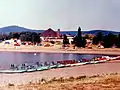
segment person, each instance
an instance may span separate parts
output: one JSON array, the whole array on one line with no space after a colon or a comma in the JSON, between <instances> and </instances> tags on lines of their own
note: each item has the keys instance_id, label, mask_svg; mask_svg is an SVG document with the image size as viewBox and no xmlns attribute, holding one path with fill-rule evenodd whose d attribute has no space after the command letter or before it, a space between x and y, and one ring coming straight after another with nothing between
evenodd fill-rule
<instances>
[{"instance_id":1,"label":"person","mask_svg":"<svg viewBox=\"0 0 120 90\"><path fill-rule=\"evenodd\" d=\"M35 65L40 66L40 63L38 62L35 63L37 64Z\"/></svg>"},{"instance_id":2,"label":"person","mask_svg":"<svg viewBox=\"0 0 120 90\"><path fill-rule=\"evenodd\" d=\"M15 68L14 63L13 65L12 63L10 68L13 69Z\"/></svg>"}]
</instances>

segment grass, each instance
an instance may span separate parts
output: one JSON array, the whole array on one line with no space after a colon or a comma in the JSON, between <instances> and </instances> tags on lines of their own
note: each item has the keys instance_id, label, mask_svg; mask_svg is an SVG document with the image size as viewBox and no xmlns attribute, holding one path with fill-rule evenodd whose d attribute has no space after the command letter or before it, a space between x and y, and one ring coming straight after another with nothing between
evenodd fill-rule
<instances>
[{"instance_id":1,"label":"grass","mask_svg":"<svg viewBox=\"0 0 120 90\"><path fill-rule=\"evenodd\" d=\"M72 77L67 78L61 77L57 78L55 77L48 81L47 80L43 78L37 81L39 82L37 83L30 82L29 84L22 85L18 85L16 88L14 84L10 83L8 84L9 88L5 87L8 88L4 90L9 90L9 89L14 90L12 89L17 90L120 90L120 74L118 73L109 73L111 74L96 75L90 76L82 75L84 76ZM1 89L3 90L5 89Z\"/></svg>"}]
</instances>

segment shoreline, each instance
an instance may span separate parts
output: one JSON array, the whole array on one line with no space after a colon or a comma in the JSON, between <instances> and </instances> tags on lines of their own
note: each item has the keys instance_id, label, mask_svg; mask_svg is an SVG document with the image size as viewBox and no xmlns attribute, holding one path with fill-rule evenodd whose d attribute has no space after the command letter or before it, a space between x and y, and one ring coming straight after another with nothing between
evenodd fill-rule
<instances>
[{"instance_id":1,"label":"shoreline","mask_svg":"<svg viewBox=\"0 0 120 90\"><path fill-rule=\"evenodd\" d=\"M0 51L3 52L7 51L8 52L30 52L41 53L39 52L46 53L66 53L81 54L95 54L110 55L120 55L120 49L115 48L115 49L110 48L106 49L108 48L104 49L85 49L83 48L75 50L76 49L65 49L51 48L53 47L49 48L45 48L41 47L43 48L39 47L29 47L31 48L25 47L15 48L11 47L13 48L0 48Z\"/></svg>"}]
</instances>

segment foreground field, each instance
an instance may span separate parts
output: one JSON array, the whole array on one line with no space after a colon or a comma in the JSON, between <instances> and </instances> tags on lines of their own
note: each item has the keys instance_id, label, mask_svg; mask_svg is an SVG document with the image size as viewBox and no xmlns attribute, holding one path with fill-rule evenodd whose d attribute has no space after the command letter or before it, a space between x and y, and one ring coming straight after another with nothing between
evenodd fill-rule
<instances>
[{"instance_id":1,"label":"foreground field","mask_svg":"<svg viewBox=\"0 0 120 90\"><path fill-rule=\"evenodd\" d=\"M35 83L29 82L28 84L20 85L8 84L7 86L3 87L0 88L0 90L120 90L120 74L116 73L112 73L112 74L107 75L109 74L98 76L100 75L88 76L90 77L84 76L72 77L66 78L60 77L62 78L55 78L55 77L52 79L48 81L44 80L46 79L41 79L40 81Z\"/></svg>"}]
</instances>

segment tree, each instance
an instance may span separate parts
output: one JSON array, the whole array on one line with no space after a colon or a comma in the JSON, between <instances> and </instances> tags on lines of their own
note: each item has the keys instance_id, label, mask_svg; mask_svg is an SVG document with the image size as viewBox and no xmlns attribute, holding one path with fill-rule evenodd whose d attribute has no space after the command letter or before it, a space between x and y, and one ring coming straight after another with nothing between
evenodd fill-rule
<instances>
[{"instance_id":1,"label":"tree","mask_svg":"<svg viewBox=\"0 0 120 90\"><path fill-rule=\"evenodd\" d=\"M9 39L9 35L7 34L2 34L1 32L0 37L1 42L2 41L7 40Z\"/></svg>"},{"instance_id":2,"label":"tree","mask_svg":"<svg viewBox=\"0 0 120 90\"><path fill-rule=\"evenodd\" d=\"M40 38L39 34L38 34L34 32L32 33L31 34L31 39L32 37L31 41L33 44L40 43Z\"/></svg>"},{"instance_id":3,"label":"tree","mask_svg":"<svg viewBox=\"0 0 120 90\"><path fill-rule=\"evenodd\" d=\"M27 38L25 34L21 34L20 36L20 40L23 42L26 41L26 37Z\"/></svg>"},{"instance_id":4,"label":"tree","mask_svg":"<svg viewBox=\"0 0 120 90\"><path fill-rule=\"evenodd\" d=\"M82 47L85 47L86 43L86 39L84 38L82 38Z\"/></svg>"},{"instance_id":5,"label":"tree","mask_svg":"<svg viewBox=\"0 0 120 90\"><path fill-rule=\"evenodd\" d=\"M119 34L116 41L116 45L119 49L120 47L120 32Z\"/></svg>"},{"instance_id":6,"label":"tree","mask_svg":"<svg viewBox=\"0 0 120 90\"><path fill-rule=\"evenodd\" d=\"M82 37L81 32L81 28L79 26L78 31L78 32L76 36L73 40L73 43L76 45L74 46L81 47L85 47L86 42L85 38Z\"/></svg>"},{"instance_id":7,"label":"tree","mask_svg":"<svg viewBox=\"0 0 120 90\"><path fill-rule=\"evenodd\" d=\"M21 32L20 35L20 40L24 42L25 41L32 42L34 44L42 42L41 41L39 34L38 34L34 32Z\"/></svg>"},{"instance_id":8,"label":"tree","mask_svg":"<svg viewBox=\"0 0 120 90\"><path fill-rule=\"evenodd\" d=\"M63 44L65 47L68 43L69 45L69 40L65 34L63 36Z\"/></svg>"},{"instance_id":9,"label":"tree","mask_svg":"<svg viewBox=\"0 0 120 90\"><path fill-rule=\"evenodd\" d=\"M102 32L98 32L97 37L98 41L103 41L103 36Z\"/></svg>"},{"instance_id":10,"label":"tree","mask_svg":"<svg viewBox=\"0 0 120 90\"><path fill-rule=\"evenodd\" d=\"M93 40L93 44L97 45L98 43L98 41L97 36L94 36Z\"/></svg>"},{"instance_id":11,"label":"tree","mask_svg":"<svg viewBox=\"0 0 120 90\"><path fill-rule=\"evenodd\" d=\"M97 34L93 39L93 44L97 45L98 43L103 41L103 37L102 32L98 32Z\"/></svg>"},{"instance_id":12,"label":"tree","mask_svg":"<svg viewBox=\"0 0 120 90\"><path fill-rule=\"evenodd\" d=\"M82 39L81 32L81 28L79 26L77 36L75 38L75 45L78 47L82 47Z\"/></svg>"},{"instance_id":13,"label":"tree","mask_svg":"<svg viewBox=\"0 0 120 90\"><path fill-rule=\"evenodd\" d=\"M105 48L109 48L116 44L117 39L116 35L115 35L111 33L107 34L109 35L104 36L104 46Z\"/></svg>"},{"instance_id":14,"label":"tree","mask_svg":"<svg viewBox=\"0 0 120 90\"><path fill-rule=\"evenodd\" d=\"M10 32L9 35L9 39L14 38L19 39L20 35L18 32Z\"/></svg>"},{"instance_id":15,"label":"tree","mask_svg":"<svg viewBox=\"0 0 120 90\"><path fill-rule=\"evenodd\" d=\"M32 41L31 32L21 32L20 35L20 40L24 42L25 41Z\"/></svg>"},{"instance_id":16,"label":"tree","mask_svg":"<svg viewBox=\"0 0 120 90\"><path fill-rule=\"evenodd\" d=\"M84 38L86 39L90 39L88 34L85 34Z\"/></svg>"}]
</instances>

